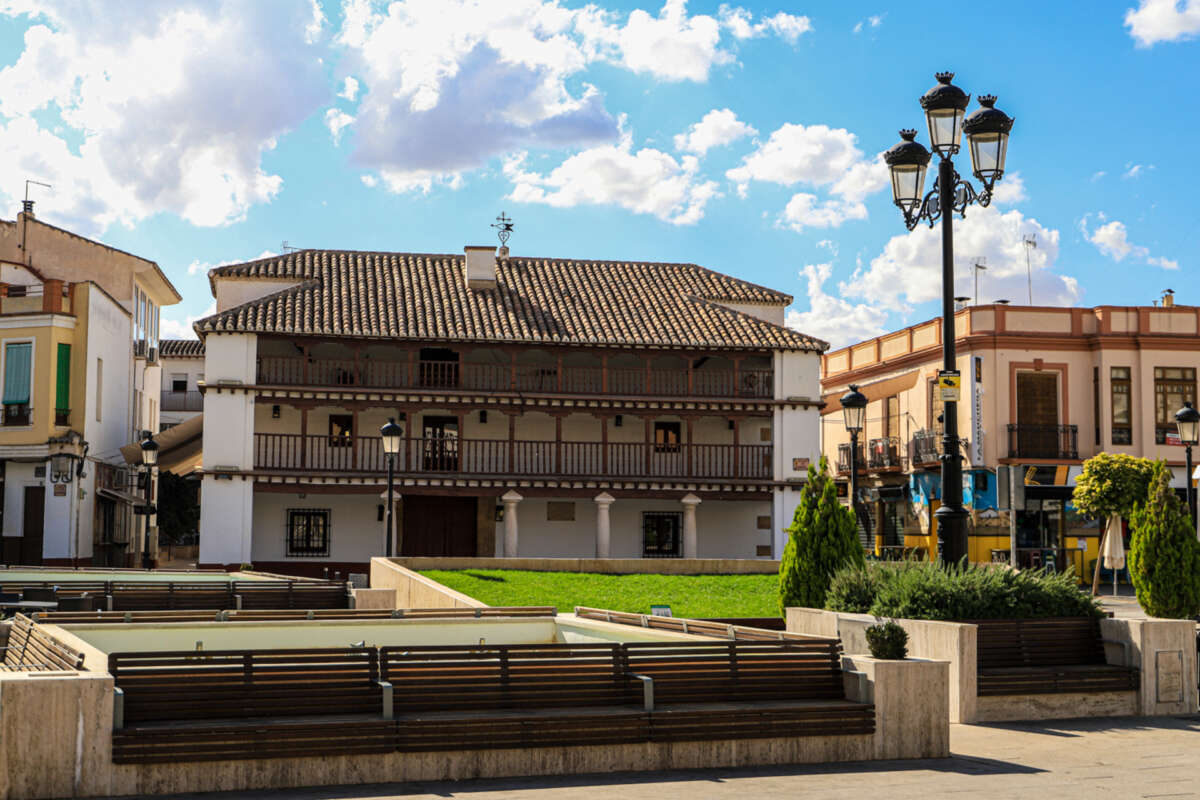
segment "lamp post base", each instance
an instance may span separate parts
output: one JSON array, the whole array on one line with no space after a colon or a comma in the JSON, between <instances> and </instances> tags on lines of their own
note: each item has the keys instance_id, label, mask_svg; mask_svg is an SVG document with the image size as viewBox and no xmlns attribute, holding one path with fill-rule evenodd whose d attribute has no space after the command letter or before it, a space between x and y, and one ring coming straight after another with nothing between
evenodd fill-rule
<instances>
[{"instance_id":1,"label":"lamp post base","mask_svg":"<svg viewBox=\"0 0 1200 800\"><path fill-rule=\"evenodd\" d=\"M938 536L939 558L944 564L957 564L968 556L968 541L967 524L968 512L959 504L954 505L942 505L935 511L934 516L937 522Z\"/></svg>"}]
</instances>

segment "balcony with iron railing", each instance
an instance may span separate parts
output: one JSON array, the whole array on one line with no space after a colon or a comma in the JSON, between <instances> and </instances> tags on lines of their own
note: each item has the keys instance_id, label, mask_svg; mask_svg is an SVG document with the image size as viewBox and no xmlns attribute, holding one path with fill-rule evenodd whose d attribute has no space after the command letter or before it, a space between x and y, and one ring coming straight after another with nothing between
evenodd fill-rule
<instances>
[{"instance_id":1,"label":"balcony with iron railing","mask_svg":"<svg viewBox=\"0 0 1200 800\"><path fill-rule=\"evenodd\" d=\"M160 411L181 412L203 411L203 394L197 390L181 391L164 390L161 394Z\"/></svg>"},{"instance_id":2,"label":"balcony with iron railing","mask_svg":"<svg viewBox=\"0 0 1200 800\"><path fill-rule=\"evenodd\" d=\"M838 444L836 467L839 474L850 474L850 463L851 445L847 443ZM863 445L859 444L857 450L855 461L856 472L861 473L865 471L867 467L867 462L865 456L865 451Z\"/></svg>"},{"instance_id":3,"label":"balcony with iron railing","mask_svg":"<svg viewBox=\"0 0 1200 800\"><path fill-rule=\"evenodd\" d=\"M915 433L910 441L910 460L913 466L934 466L940 464L941 440L941 432L934 430L920 430Z\"/></svg>"},{"instance_id":4,"label":"balcony with iron railing","mask_svg":"<svg viewBox=\"0 0 1200 800\"><path fill-rule=\"evenodd\" d=\"M1078 430L1076 425L1038 424L1008 424L1009 458L1057 459L1070 460L1078 460Z\"/></svg>"},{"instance_id":5,"label":"balcony with iron railing","mask_svg":"<svg viewBox=\"0 0 1200 800\"><path fill-rule=\"evenodd\" d=\"M492 364L468 362L417 360L410 361L334 359L264 356L258 360L257 383L266 386L350 387L369 389L451 389L463 391L603 395L691 397L716 397L766 399L773 397L773 370L768 368L687 368L669 369L644 367L560 366L553 364Z\"/></svg>"},{"instance_id":6,"label":"balcony with iron railing","mask_svg":"<svg viewBox=\"0 0 1200 800\"><path fill-rule=\"evenodd\" d=\"M869 440L868 445L868 467L872 470L898 470L903 466L900 454L899 439L895 437L882 437Z\"/></svg>"},{"instance_id":7,"label":"balcony with iron railing","mask_svg":"<svg viewBox=\"0 0 1200 800\"><path fill-rule=\"evenodd\" d=\"M401 474L446 474L561 477L682 478L733 480L769 480L772 476L772 445L617 443L428 437L405 440L396 458L396 471ZM255 469L268 471L383 475L386 471L386 460L380 437L347 437L274 433L255 433Z\"/></svg>"}]
</instances>

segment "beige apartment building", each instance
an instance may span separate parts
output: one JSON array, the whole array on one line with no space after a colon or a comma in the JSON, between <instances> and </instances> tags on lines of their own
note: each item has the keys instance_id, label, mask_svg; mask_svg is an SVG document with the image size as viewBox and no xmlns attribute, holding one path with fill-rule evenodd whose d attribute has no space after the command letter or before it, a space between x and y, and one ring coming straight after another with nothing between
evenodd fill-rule
<instances>
[{"instance_id":1,"label":"beige apartment building","mask_svg":"<svg viewBox=\"0 0 1200 800\"><path fill-rule=\"evenodd\" d=\"M1200 307L1175 305L1169 292L1161 304L1148 307L1101 306L1093 308L1030 307L1000 304L963 307L955 315L957 365L963 379L958 419L964 468L964 504L971 513L970 559L977 562L1005 558L1010 545L1009 515L997 509L996 472L998 466L1018 465L1025 484L1025 506L1017 510L1018 560L1027 567L1049 563L1089 573L1099 549L1099 525L1077 515L1068 500L1084 460L1100 452L1115 452L1167 460L1179 491L1185 490L1184 452L1175 435L1174 414L1187 401L1195 401L1200 360ZM941 322L938 318L825 354L822 365L822 450L843 478L849 477L849 437L844 428L839 399L853 383L870 399L857 460L859 509L864 535L882 556L917 547L932 558L937 543L934 513L940 502L941 399L933 384L941 362Z\"/></svg>"}]
</instances>

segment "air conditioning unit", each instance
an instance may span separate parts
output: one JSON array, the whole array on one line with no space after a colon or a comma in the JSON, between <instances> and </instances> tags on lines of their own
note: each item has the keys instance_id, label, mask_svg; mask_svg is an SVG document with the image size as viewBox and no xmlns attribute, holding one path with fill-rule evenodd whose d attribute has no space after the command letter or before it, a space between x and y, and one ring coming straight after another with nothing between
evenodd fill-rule
<instances>
[{"instance_id":1,"label":"air conditioning unit","mask_svg":"<svg viewBox=\"0 0 1200 800\"><path fill-rule=\"evenodd\" d=\"M145 358L147 354L148 346L146 341L142 340L138 340L134 342L133 350L135 358Z\"/></svg>"},{"instance_id":2,"label":"air conditioning unit","mask_svg":"<svg viewBox=\"0 0 1200 800\"><path fill-rule=\"evenodd\" d=\"M158 359L158 347L149 347L148 350L147 361L153 363L157 363Z\"/></svg>"}]
</instances>

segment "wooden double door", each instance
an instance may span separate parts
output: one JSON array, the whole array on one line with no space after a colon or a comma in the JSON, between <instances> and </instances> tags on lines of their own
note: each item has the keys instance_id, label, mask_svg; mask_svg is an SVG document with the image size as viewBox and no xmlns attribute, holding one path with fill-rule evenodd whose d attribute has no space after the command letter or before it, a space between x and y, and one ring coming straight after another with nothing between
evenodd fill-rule
<instances>
[{"instance_id":1,"label":"wooden double door","mask_svg":"<svg viewBox=\"0 0 1200 800\"><path fill-rule=\"evenodd\" d=\"M453 497L405 494L403 501L403 522L400 555L408 557L473 557L477 555L477 512L479 500L474 497Z\"/></svg>"},{"instance_id":2,"label":"wooden double door","mask_svg":"<svg viewBox=\"0 0 1200 800\"><path fill-rule=\"evenodd\" d=\"M3 537L3 562L10 564L32 566L43 565L45 486L26 486L23 491L22 524L22 535L18 537ZM0 483L0 492L4 487Z\"/></svg>"}]
</instances>

